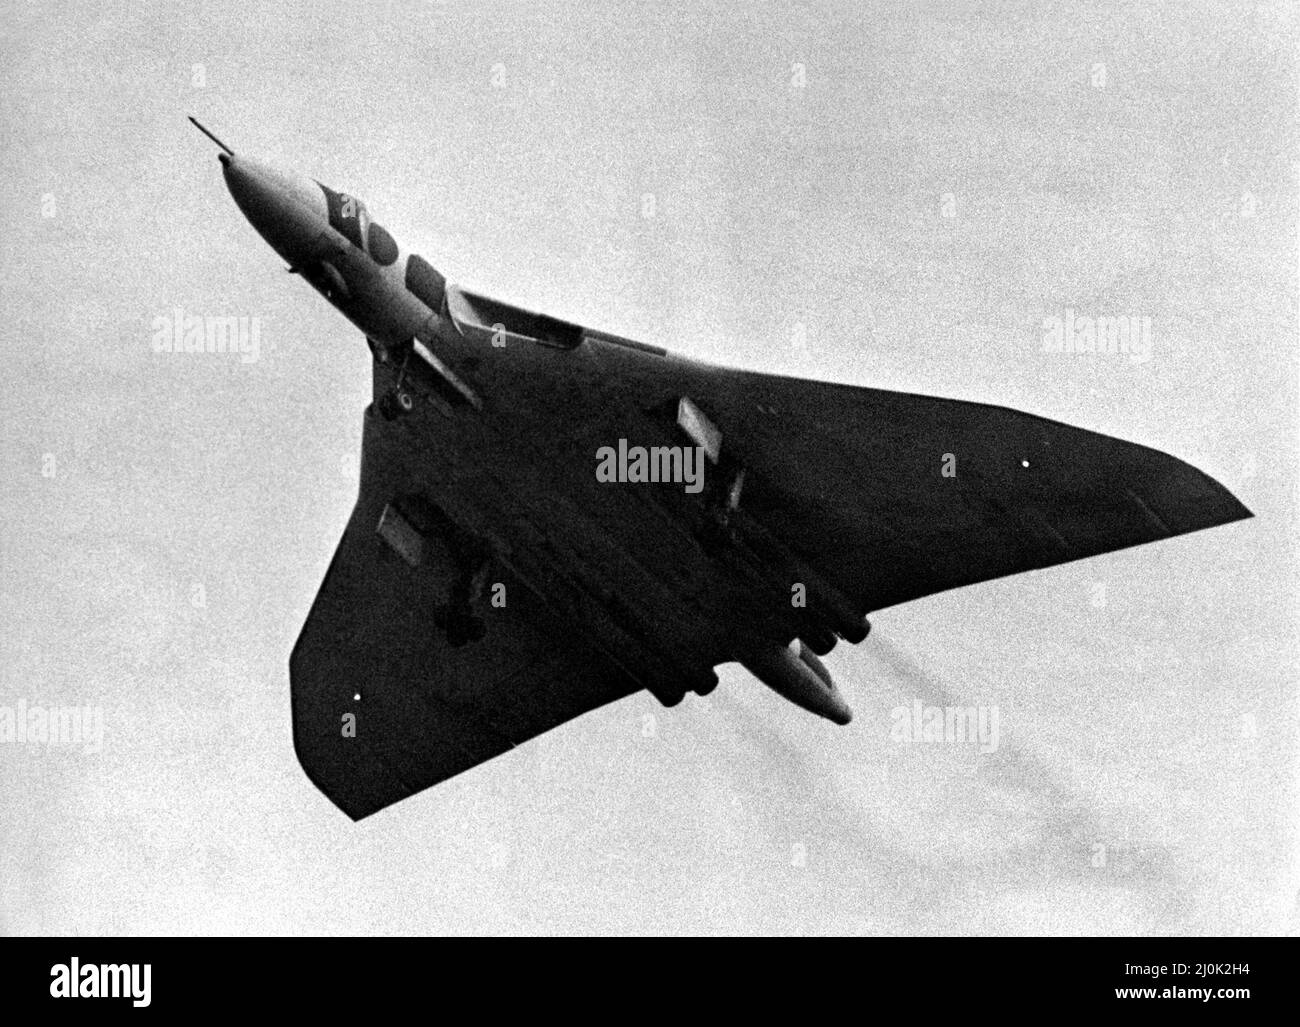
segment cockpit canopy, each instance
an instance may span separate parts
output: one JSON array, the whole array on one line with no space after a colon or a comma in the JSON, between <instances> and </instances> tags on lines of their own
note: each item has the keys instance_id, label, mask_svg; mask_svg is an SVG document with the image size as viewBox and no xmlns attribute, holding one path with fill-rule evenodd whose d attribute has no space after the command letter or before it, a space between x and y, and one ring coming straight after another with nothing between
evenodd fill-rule
<instances>
[{"instance_id":1,"label":"cockpit canopy","mask_svg":"<svg viewBox=\"0 0 1300 1027\"><path fill-rule=\"evenodd\" d=\"M318 182L326 198L330 225L382 266L388 266L395 262L399 254L398 246L392 236L379 224L371 220L363 202L357 198L334 190Z\"/></svg>"}]
</instances>

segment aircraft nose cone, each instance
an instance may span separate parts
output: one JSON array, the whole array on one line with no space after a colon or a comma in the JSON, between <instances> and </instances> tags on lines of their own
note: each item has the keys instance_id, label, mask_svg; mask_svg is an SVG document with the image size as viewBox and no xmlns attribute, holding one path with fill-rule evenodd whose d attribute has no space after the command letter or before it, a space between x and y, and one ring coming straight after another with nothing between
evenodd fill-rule
<instances>
[{"instance_id":1,"label":"aircraft nose cone","mask_svg":"<svg viewBox=\"0 0 1300 1027\"><path fill-rule=\"evenodd\" d=\"M222 153L219 157L228 189L243 214L270 245L293 264L303 250L311 245L328 223L328 211L324 194L320 187L305 177L241 155L233 156Z\"/></svg>"},{"instance_id":2,"label":"aircraft nose cone","mask_svg":"<svg viewBox=\"0 0 1300 1027\"><path fill-rule=\"evenodd\" d=\"M237 160L223 153L220 158L227 187L239 208L254 225L260 229L262 223L268 223L273 219L278 200L272 185L247 158Z\"/></svg>"}]
</instances>

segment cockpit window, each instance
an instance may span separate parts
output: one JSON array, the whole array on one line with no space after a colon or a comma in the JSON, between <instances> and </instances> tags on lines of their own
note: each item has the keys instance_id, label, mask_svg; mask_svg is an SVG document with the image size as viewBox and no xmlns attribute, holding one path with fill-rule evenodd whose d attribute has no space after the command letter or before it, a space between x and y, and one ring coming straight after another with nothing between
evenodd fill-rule
<instances>
[{"instance_id":1,"label":"cockpit window","mask_svg":"<svg viewBox=\"0 0 1300 1027\"><path fill-rule=\"evenodd\" d=\"M442 310L445 291L445 278L425 260L417 254L411 254L407 261L405 276L406 287L424 304L436 313Z\"/></svg>"},{"instance_id":2,"label":"cockpit window","mask_svg":"<svg viewBox=\"0 0 1300 1027\"><path fill-rule=\"evenodd\" d=\"M369 217L364 204L357 198L337 192L318 182L326 197L330 225L346 237L357 247L364 249L365 226L369 224Z\"/></svg>"},{"instance_id":3,"label":"cockpit window","mask_svg":"<svg viewBox=\"0 0 1300 1027\"><path fill-rule=\"evenodd\" d=\"M377 222L370 222L367 239L369 255L381 266L388 266L394 263L398 256L398 247L392 236Z\"/></svg>"}]
</instances>

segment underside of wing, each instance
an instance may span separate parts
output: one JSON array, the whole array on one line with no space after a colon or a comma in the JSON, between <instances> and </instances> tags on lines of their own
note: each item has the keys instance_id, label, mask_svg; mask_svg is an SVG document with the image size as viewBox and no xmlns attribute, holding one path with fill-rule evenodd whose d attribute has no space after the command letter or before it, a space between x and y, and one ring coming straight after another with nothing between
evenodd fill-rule
<instances>
[{"instance_id":1,"label":"underside of wing","mask_svg":"<svg viewBox=\"0 0 1300 1027\"><path fill-rule=\"evenodd\" d=\"M357 504L292 654L290 668L295 748L308 777L344 812L356 820L489 759L557 725L637 690L638 685L586 644L506 568L487 558L404 479L405 457L372 410L367 411L361 487ZM466 624L460 611L470 591L487 589L492 595L477 605L482 617Z\"/></svg>"},{"instance_id":2,"label":"underside of wing","mask_svg":"<svg viewBox=\"0 0 1300 1027\"><path fill-rule=\"evenodd\" d=\"M1182 461L1152 449L1007 408L923 396L720 369L694 369L681 385L706 408L724 432L724 445L747 469L743 507L869 612L948 589L1082 558L1246 518L1252 514L1218 482Z\"/></svg>"}]
</instances>

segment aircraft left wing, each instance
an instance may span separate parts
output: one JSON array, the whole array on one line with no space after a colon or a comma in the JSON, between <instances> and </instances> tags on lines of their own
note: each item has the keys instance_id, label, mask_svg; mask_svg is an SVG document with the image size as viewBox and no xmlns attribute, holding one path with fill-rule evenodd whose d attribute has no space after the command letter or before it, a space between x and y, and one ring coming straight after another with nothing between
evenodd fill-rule
<instances>
[{"instance_id":1,"label":"aircraft left wing","mask_svg":"<svg viewBox=\"0 0 1300 1027\"><path fill-rule=\"evenodd\" d=\"M466 541L451 524L402 500L403 456L370 409L366 413L360 492L353 513L292 654L290 672L295 750L308 777L349 816L357 820L493 757L561 723L638 690L641 686L586 643L504 568L493 567L488 577L507 586L508 604L484 617L482 638L453 648L434 623L469 565Z\"/></svg>"}]
</instances>

